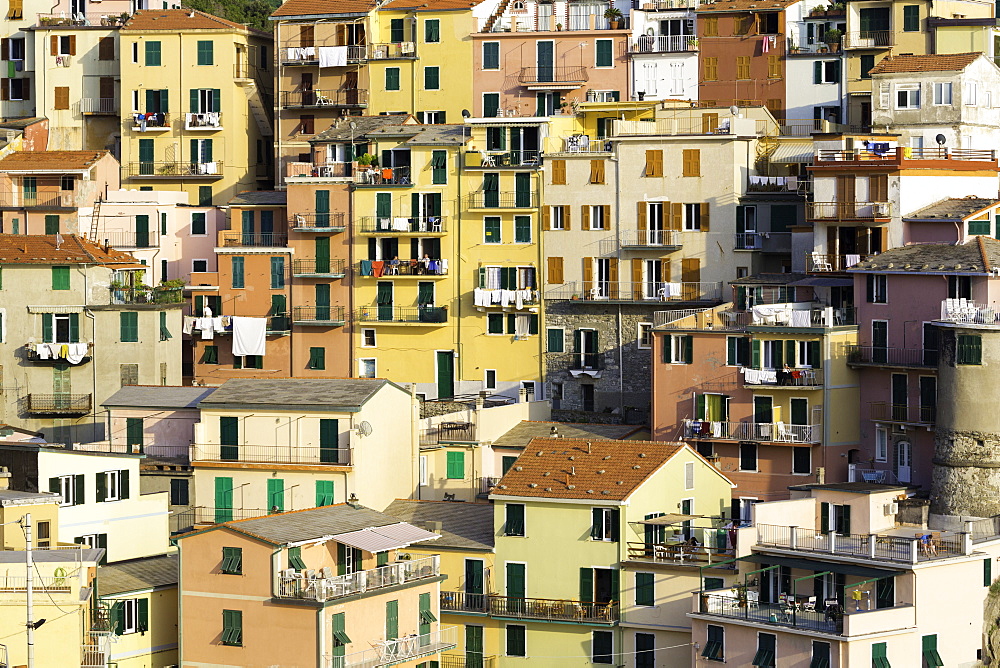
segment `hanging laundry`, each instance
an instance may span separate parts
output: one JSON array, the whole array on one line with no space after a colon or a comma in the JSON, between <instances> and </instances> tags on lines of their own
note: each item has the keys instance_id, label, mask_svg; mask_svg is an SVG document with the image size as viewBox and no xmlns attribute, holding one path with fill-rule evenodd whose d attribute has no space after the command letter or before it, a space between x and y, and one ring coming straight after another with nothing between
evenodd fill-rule
<instances>
[{"instance_id":1,"label":"hanging laundry","mask_svg":"<svg viewBox=\"0 0 1000 668\"><path fill-rule=\"evenodd\" d=\"M232 353L235 356L257 355L261 356L265 355L267 318L234 317L232 317L233 330Z\"/></svg>"}]
</instances>

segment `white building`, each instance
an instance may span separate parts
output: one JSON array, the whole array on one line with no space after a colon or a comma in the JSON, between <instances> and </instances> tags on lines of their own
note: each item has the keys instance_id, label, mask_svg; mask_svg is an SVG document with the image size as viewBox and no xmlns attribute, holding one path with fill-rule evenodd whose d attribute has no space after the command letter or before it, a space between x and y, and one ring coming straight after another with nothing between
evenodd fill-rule
<instances>
[{"instance_id":1,"label":"white building","mask_svg":"<svg viewBox=\"0 0 1000 668\"><path fill-rule=\"evenodd\" d=\"M694 11L699 0L655 0L650 3L643 3L631 12L632 34L629 39L629 51L632 61L631 100L685 99L694 100L698 99L698 40L696 36Z\"/></svg>"},{"instance_id":2,"label":"white building","mask_svg":"<svg viewBox=\"0 0 1000 668\"><path fill-rule=\"evenodd\" d=\"M785 61L787 86L785 117L790 120L819 119L841 124L846 117L843 105L846 94L846 65L840 45L828 45L825 40L827 32L831 30L845 31L846 19L844 10L828 10L826 5L811 6L807 1L791 4L786 10L786 19L788 28L788 53Z\"/></svg>"}]
</instances>

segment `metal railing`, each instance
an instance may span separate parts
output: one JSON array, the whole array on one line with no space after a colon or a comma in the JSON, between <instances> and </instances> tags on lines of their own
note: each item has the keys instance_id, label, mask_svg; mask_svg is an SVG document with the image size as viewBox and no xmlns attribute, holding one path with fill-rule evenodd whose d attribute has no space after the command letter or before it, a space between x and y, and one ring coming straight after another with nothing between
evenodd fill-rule
<instances>
[{"instance_id":1,"label":"metal railing","mask_svg":"<svg viewBox=\"0 0 1000 668\"><path fill-rule=\"evenodd\" d=\"M435 445L444 442L472 442L476 441L476 429L474 423L464 422L442 422L425 429L421 429L420 434L420 445Z\"/></svg>"},{"instance_id":2,"label":"metal railing","mask_svg":"<svg viewBox=\"0 0 1000 668\"><path fill-rule=\"evenodd\" d=\"M313 212L300 212L289 215L288 222L289 228L299 231L308 231L345 229L347 225L346 220L346 214L341 212L317 213Z\"/></svg>"},{"instance_id":3,"label":"metal railing","mask_svg":"<svg viewBox=\"0 0 1000 668\"><path fill-rule=\"evenodd\" d=\"M479 478L479 495L489 495L499 482L501 478L496 476L483 476Z\"/></svg>"},{"instance_id":4,"label":"metal railing","mask_svg":"<svg viewBox=\"0 0 1000 668\"><path fill-rule=\"evenodd\" d=\"M912 406L905 404L895 404L887 402L869 402L869 416L871 420L894 423L917 424L934 424L936 420L936 405L920 405Z\"/></svg>"},{"instance_id":5,"label":"metal railing","mask_svg":"<svg viewBox=\"0 0 1000 668\"><path fill-rule=\"evenodd\" d=\"M408 166L395 166L393 167L376 167L366 170L360 169L354 170L353 176L355 185L413 185L410 179L411 168Z\"/></svg>"},{"instance_id":6,"label":"metal railing","mask_svg":"<svg viewBox=\"0 0 1000 668\"><path fill-rule=\"evenodd\" d=\"M80 111L85 114L100 115L117 115L118 111L118 100L115 98L84 98L80 100Z\"/></svg>"},{"instance_id":7,"label":"metal railing","mask_svg":"<svg viewBox=\"0 0 1000 668\"><path fill-rule=\"evenodd\" d=\"M185 113L185 130L213 130L222 128L222 112L204 112L200 113Z\"/></svg>"},{"instance_id":8,"label":"metal railing","mask_svg":"<svg viewBox=\"0 0 1000 668\"><path fill-rule=\"evenodd\" d=\"M863 221L881 219L889 219L892 215L892 202L806 202L806 218L813 220L858 220Z\"/></svg>"},{"instance_id":9,"label":"metal railing","mask_svg":"<svg viewBox=\"0 0 1000 668\"><path fill-rule=\"evenodd\" d=\"M801 192L799 184L801 179L797 176L758 176L752 175L748 177L747 192ZM797 126L779 126L784 128L790 133L797 131ZM807 126L802 126L811 128L811 125Z\"/></svg>"},{"instance_id":10,"label":"metal railing","mask_svg":"<svg viewBox=\"0 0 1000 668\"><path fill-rule=\"evenodd\" d=\"M140 232L133 230L118 230L106 231L99 234L99 240L104 242L112 247L120 249L129 248L154 248L159 246L159 231L152 226L145 232Z\"/></svg>"},{"instance_id":11,"label":"metal railing","mask_svg":"<svg viewBox=\"0 0 1000 668\"><path fill-rule=\"evenodd\" d=\"M525 167L540 167L542 152L538 150L513 150L509 151L466 151L464 163L467 168Z\"/></svg>"},{"instance_id":12,"label":"metal railing","mask_svg":"<svg viewBox=\"0 0 1000 668\"><path fill-rule=\"evenodd\" d=\"M170 519L170 533L176 533L189 530L197 526L216 524L237 520L262 517L273 514L267 509L233 508L194 506L187 510L171 514Z\"/></svg>"},{"instance_id":13,"label":"metal railing","mask_svg":"<svg viewBox=\"0 0 1000 668\"><path fill-rule=\"evenodd\" d=\"M812 444L821 442L822 430L821 425L797 425L780 422L733 422L684 419L684 433L687 438L792 443Z\"/></svg>"},{"instance_id":14,"label":"metal railing","mask_svg":"<svg viewBox=\"0 0 1000 668\"><path fill-rule=\"evenodd\" d=\"M411 661L455 648L458 640L458 627L452 626L441 628L430 633L374 642L374 648L340 657L330 656L328 664L330 668L377 668Z\"/></svg>"},{"instance_id":15,"label":"metal railing","mask_svg":"<svg viewBox=\"0 0 1000 668\"><path fill-rule=\"evenodd\" d=\"M722 568L735 569L734 550L727 548L719 548L707 546L696 546L679 543L658 543L628 542L628 559L691 565L696 566L716 566ZM731 562L724 564L719 562Z\"/></svg>"},{"instance_id":16,"label":"metal railing","mask_svg":"<svg viewBox=\"0 0 1000 668\"><path fill-rule=\"evenodd\" d=\"M823 386L824 382L823 368L797 368L795 369L767 369L759 370L745 369L743 382L745 386L752 387L764 386L773 387L818 387Z\"/></svg>"},{"instance_id":17,"label":"metal railing","mask_svg":"<svg viewBox=\"0 0 1000 668\"><path fill-rule=\"evenodd\" d=\"M963 298L948 299L941 301L941 314L940 321L961 324L990 325L996 326L1000 324L1000 307L992 304L977 303Z\"/></svg>"},{"instance_id":18,"label":"metal railing","mask_svg":"<svg viewBox=\"0 0 1000 668\"><path fill-rule=\"evenodd\" d=\"M282 333L290 331L291 327L291 320L290 316L287 312L283 313L270 315L267 318L266 332L269 334L272 333Z\"/></svg>"},{"instance_id":19,"label":"metal railing","mask_svg":"<svg viewBox=\"0 0 1000 668\"><path fill-rule=\"evenodd\" d=\"M0 206L26 208L38 207L47 208L76 208L75 195L72 191L26 191L22 188L19 192L6 192L0 193Z\"/></svg>"},{"instance_id":20,"label":"metal railing","mask_svg":"<svg viewBox=\"0 0 1000 668\"><path fill-rule=\"evenodd\" d=\"M92 409L92 394L44 394L32 393L27 395L26 402L26 412L40 414L82 414L89 413Z\"/></svg>"},{"instance_id":21,"label":"metal railing","mask_svg":"<svg viewBox=\"0 0 1000 668\"><path fill-rule=\"evenodd\" d=\"M447 217L441 216L363 216L358 218L356 230L360 233L385 235L423 233L431 234L446 232Z\"/></svg>"},{"instance_id":22,"label":"metal railing","mask_svg":"<svg viewBox=\"0 0 1000 668\"><path fill-rule=\"evenodd\" d=\"M618 243L622 248L637 247L664 247L678 249L682 247L681 238L681 232L675 230L647 229L645 230L626 230L621 232L618 239Z\"/></svg>"},{"instance_id":23,"label":"metal railing","mask_svg":"<svg viewBox=\"0 0 1000 668\"><path fill-rule=\"evenodd\" d=\"M497 657L493 655L465 654L442 654L438 662L439 668L496 668L497 664Z\"/></svg>"},{"instance_id":24,"label":"metal railing","mask_svg":"<svg viewBox=\"0 0 1000 668\"><path fill-rule=\"evenodd\" d=\"M546 299L591 301L619 301L661 303L676 302L705 302L722 301L722 282L680 282L672 283L654 282L632 283L628 282L614 283L593 281L595 282L577 282L567 283L548 291L544 295Z\"/></svg>"},{"instance_id":25,"label":"metal railing","mask_svg":"<svg viewBox=\"0 0 1000 668\"><path fill-rule=\"evenodd\" d=\"M846 348L847 364L885 366L922 367L936 367L938 362L938 351L934 349L918 349L887 347L849 344Z\"/></svg>"},{"instance_id":26,"label":"metal railing","mask_svg":"<svg viewBox=\"0 0 1000 668\"><path fill-rule=\"evenodd\" d=\"M331 324L342 324L346 322L345 317L345 307L337 305L331 305L329 306L297 306L293 308L293 322L297 324L318 324L322 325Z\"/></svg>"},{"instance_id":27,"label":"metal railing","mask_svg":"<svg viewBox=\"0 0 1000 668\"><path fill-rule=\"evenodd\" d=\"M830 272L839 272L844 271L862 262L867 261L876 256L873 254L847 254L843 255L806 252L807 271L815 273Z\"/></svg>"},{"instance_id":28,"label":"metal railing","mask_svg":"<svg viewBox=\"0 0 1000 668\"><path fill-rule=\"evenodd\" d=\"M346 62L351 63L356 63L366 60L368 56L368 45L345 45L326 44L328 40L303 44L299 37L283 42L281 49L281 56L285 64L318 64L319 56L318 49L322 46L344 46L346 50Z\"/></svg>"},{"instance_id":29,"label":"metal railing","mask_svg":"<svg viewBox=\"0 0 1000 668\"><path fill-rule=\"evenodd\" d=\"M560 367L565 369L595 371L603 368L604 357L603 353L572 352L568 353L546 353L546 364L551 369Z\"/></svg>"},{"instance_id":30,"label":"metal railing","mask_svg":"<svg viewBox=\"0 0 1000 668\"><path fill-rule=\"evenodd\" d=\"M399 258L386 261L372 261L364 260L358 262L356 269L359 276L380 278L384 276L442 276L448 274L448 267L441 259L433 258L418 259L414 258Z\"/></svg>"},{"instance_id":31,"label":"metal railing","mask_svg":"<svg viewBox=\"0 0 1000 668\"><path fill-rule=\"evenodd\" d=\"M124 437L118 437L112 442L105 441L86 443L74 443L74 450L80 451L128 454L145 454L151 457L178 458L188 459L189 455L189 444L184 443L172 444L157 443L157 436L144 435L139 443L128 443Z\"/></svg>"},{"instance_id":32,"label":"metal railing","mask_svg":"<svg viewBox=\"0 0 1000 668\"><path fill-rule=\"evenodd\" d=\"M557 148L552 152L559 153L607 153L612 152L612 144L606 139L601 138L595 139L591 138L585 135L574 135L568 137L554 138L549 141L557 142Z\"/></svg>"},{"instance_id":33,"label":"metal railing","mask_svg":"<svg viewBox=\"0 0 1000 668\"><path fill-rule=\"evenodd\" d=\"M108 668L109 664L109 649L106 645L99 643L84 643L81 647L81 668Z\"/></svg>"},{"instance_id":34,"label":"metal railing","mask_svg":"<svg viewBox=\"0 0 1000 668\"><path fill-rule=\"evenodd\" d=\"M680 309L654 312L653 323L654 328L670 328L671 325L678 326L682 323L690 322L688 318L695 318L702 317L712 309L698 308L696 309Z\"/></svg>"},{"instance_id":35,"label":"metal railing","mask_svg":"<svg viewBox=\"0 0 1000 668\"><path fill-rule=\"evenodd\" d=\"M128 162L127 176L145 178L184 178L199 177L222 178L223 161L198 162L174 161L176 162Z\"/></svg>"},{"instance_id":36,"label":"metal railing","mask_svg":"<svg viewBox=\"0 0 1000 668\"><path fill-rule=\"evenodd\" d=\"M171 123L171 114L163 112L134 112L129 114L132 130L138 132L165 130L170 129Z\"/></svg>"},{"instance_id":37,"label":"metal railing","mask_svg":"<svg viewBox=\"0 0 1000 668\"><path fill-rule=\"evenodd\" d=\"M814 154L815 162L840 162L844 161L901 163L905 161L916 160L947 160L995 162L997 158L995 150L985 149L961 149L942 147L933 148L895 147L884 150L877 150L873 148L857 148L849 150L821 149Z\"/></svg>"},{"instance_id":38,"label":"metal railing","mask_svg":"<svg viewBox=\"0 0 1000 668\"><path fill-rule=\"evenodd\" d=\"M660 53L694 51L698 51L698 38L694 35L643 35L629 40L629 53Z\"/></svg>"},{"instance_id":39,"label":"metal railing","mask_svg":"<svg viewBox=\"0 0 1000 668\"><path fill-rule=\"evenodd\" d=\"M914 528L914 537L882 534L839 534L832 531L827 533L813 528L757 524L758 545L783 548L799 551L833 554L863 559L910 564L932 559L960 556L972 551L966 547L965 536L973 540L974 534L961 533L950 536L941 536L939 532L931 532Z\"/></svg>"},{"instance_id":40,"label":"metal railing","mask_svg":"<svg viewBox=\"0 0 1000 668\"><path fill-rule=\"evenodd\" d=\"M45 28L60 27L99 26L110 27L123 26L130 16L126 13L114 14L86 12L61 12L59 13L37 13L38 25Z\"/></svg>"},{"instance_id":41,"label":"metal railing","mask_svg":"<svg viewBox=\"0 0 1000 668\"><path fill-rule=\"evenodd\" d=\"M281 106L287 108L343 107L368 105L369 89L355 88L353 89L319 89L308 91L287 91L282 93Z\"/></svg>"},{"instance_id":42,"label":"metal railing","mask_svg":"<svg viewBox=\"0 0 1000 668\"><path fill-rule=\"evenodd\" d=\"M306 259L297 259L292 261L292 276L344 276L346 268L346 260L339 258L331 258L326 260Z\"/></svg>"},{"instance_id":43,"label":"metal railing","mask_svg":"<svg viewBox=\"0 0 1000 668\"><path fill-rule=\"evenodd\" d=\"M372 60L389 59L416 58L417 56L414 42L396 42L394 43L374 43L367 45L367 57Z\"/></svg>"},{"instance_id":44,"label":"metal railing","mask_svg":"<svg viewBox=\"0 0 1000 668\"><path fill-rule=\"evenodd\" d=\"M466 206L471 209L512 208L535 208L538 204L538 193L534 191L475 191L466 196Z\"/></svg>"},{"instance_id":45,"label":"metal railing","mask_svg":"<svg viewBox=\"0 0 1000 668\"><path fill-rule=\"evenodd\" d=\"M354 163L349 162L316 163L304 162L290 162L286 164L286 178L342 178L352 176L354 169Z\"/></svg>"},{"instance_id":46,"label":"metal railing","mask_svg":"<svg viewBox=\"0 0 1000 668\"><path fill-rule=\"evenodd\" d=\"M66 575L58 576L39 575L35 574L33 578L33 585L37 591L45 591L53 593L68 593L79 584L78 570L70 569ZM0 577L0 593L23 592L27 585L25 576L15 576L5 575Z\"/></svg>"},{"instance_id":47,"label":"metal railing","mask_svg":"<svg viewBox=\"0 0 1000 668\"><path fill-rule=\"evenodd\" d=\"M237 231L222 231L220 235L221 246L226 247L284 247L287 243L287 236L283 233L274 233L254 234L244 233Z\"/></svg>"},{"instance_id":48,"label":"metal railing","mask_svg":"<svg viewBox=\"0 0 1000 668\"><path fill-rule=\"evenodd\" d=\"M523 85L536 85L548 83L585 83L589 78L586 68L571 66L552 66L550 67L523 67L518 76L518 81Z\"/></svg>"},{"instance_id":49,"label":"metal railing","mask_svg":"<svg viewBox=\"0 0 1000 668\"><path fill-rule=\"evenodd\" d=\"M392 322L400 323L447 324L447 308L430 306L420 307L405 307L388 305L361 307L357 312L357 318L358 322L388 323Z\"/></svg>"},{"instance_id":50,"label":"metal railing","mask_svg":"<svg viewBox=\"0 0 1000 668\"><path fill-rule=\"evenodd\" d=\"M890 30L864 30L862 31L853 31L845 33L842 37L842 41L844 49L883 48L894 46L894 33Z\"/></svg>"},{"instance_id":51,"label":"metal railing","mask_svg":"<svg viewBox=\"0 0 1000 668\"><path fill-rule=\"evenodd\" d=\"M297 464L350 466L352 462L352 448L329 448L316 445L270 445L250 444L228 445L214 443L210 444L191 444L191 461Z\"/></svg>"},{"instance_id":52,"label":"metal railing","mask_svg":"<svg viewBox=\"0 0 1000 668\"><path fill-rule=\"evenodd\" d=\"M312 570L281 576L278 582L277 597L313 600L322 602L424 579L440 576L439 558L436 554L425 558L396 562L374 569L361 571L339 576L333 576L328 567L321 570L326 572L322 575Z\"/></svg>"},{"instance_id":53,"label":"metal railing","mask_svg":"<svg viewBox=\"0 0 1000 668\"><path fill-rule=\"evenodd\" d=\"M144 287L110 287L112 304L165 304L184 303L183 287L171 288L142 286Z\"/></svg>"},{"instance_id":54,"label":"metal railing","mask_svg":"<svg viewBox=\"0 0 1000 668\"><path fill-rule=\"evenodd\" d=\"M555 621L567 621L583 623L604 623L611 624L619 621L619 607L617 602L598 603L575 600L507 597L503 596L490 595L488 599L489 613L494 616L521 619L537 619Z\"/></svg>"},{"instance_id":55,"label":"metal railing","mask_svg":"<svg viewBox=\"0 0 1000 668\"><path fill-rule=\"evenodd\" d=\"M901 484L896 474L889 470L879 469L867 469L857 468L857 465L848 464L848 482L863 482L881 484Z\"/></svg>"},{"instance_id":56,"label":"metal railing","mask_svg":"<svg viewBox=\"0 0 1000 668\"><path fill-rule=\"evenodd\" d=\"M654 0L650 1L644 0L640 3L640 9L648 11L659 11L681 9L695 9L701 4L700 0Z\"/></svg>"}]
</instances>

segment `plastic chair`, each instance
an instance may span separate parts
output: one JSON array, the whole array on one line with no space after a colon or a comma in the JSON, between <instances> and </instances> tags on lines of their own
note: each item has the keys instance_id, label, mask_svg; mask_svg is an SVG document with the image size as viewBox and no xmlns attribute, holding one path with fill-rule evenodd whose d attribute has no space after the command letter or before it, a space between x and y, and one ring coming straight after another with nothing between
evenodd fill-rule
<instances>
[{"instance_id":1,"label":"plastic chair","mask_svg":"<svg viewBox=\"0 0 1000 668\"><path fill-rule=\"evenodd\" d=\"M832 265L823 254L817 253L812 253L813 271L833 271Z\"/></svg>"}]
</instances>

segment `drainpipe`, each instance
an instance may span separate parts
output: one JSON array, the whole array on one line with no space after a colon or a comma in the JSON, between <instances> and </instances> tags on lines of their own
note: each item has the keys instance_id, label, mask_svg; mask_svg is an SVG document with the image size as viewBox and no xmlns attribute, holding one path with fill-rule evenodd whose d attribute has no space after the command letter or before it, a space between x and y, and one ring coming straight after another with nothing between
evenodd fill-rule
<instances>
[{"instance_id":1,"label":"drainpipe","mask_svg":"<svg viewBox=\"0 0 1000 668\"><path fill-rule=\"evenodd\" d=\"M455 293L459 298L455 300L456 312L456 321L459 325L455 327L456 348L459 354L458 365L458 375L460 379L465 377L464 370L464 358L462 342L462 329L461 324L463 302L462 297L462 276L464 271L458 267L463 260L461 256L462 216L463 207L461 199L463 195L462 184L465 167L465 157L467 149L466 138L466 132L468 128L467 119L463 118L463 141L459 148L458 172L456 206L457 214L455 224L456 243L452 243L452 248L458 250L451 263L455 270L454 278L455 284Z\"/></svg>"},{"instance_id":2,"label":"drainpipe","mask_svg":"<svg viewBox=\"0 0 1000 668\"><path fill-rule=\"evenodd\" d=\"M824 326L823 343L823 364L824 372L823 395L823 424L822 428L823 440L821 446L823 454L822 460L824 469L829 476L830 472L828 458L828 445L830 441L830 420L826 418L830 407L830 395L831 361L831 345L830 338Z\"/></svg>"},{"instance_id":3,"label":"drainpipe","mask_svg":"<svg viewBox=\"0 0 1000 668\"><path fill-rule=\"evenodd\" d=\"M88 309L89 295L89 287L88 283L89 273L87 269L88 265L83 265L84 279L84 313L87 318L91 320L91 330L95 339L94 343L96 344L96 318L92 312ZM96 401L97 396L97 386L96 373L97 363L96 359L97 351L97 347L95 344L91 357L92 385L92 402ZM110 414L108 417L108 437L110 440ZM96 418L96 411L94 411L92 405L92 412Z\"/></svg>"},{"instance_id":4,"label":"drainpipe","mask_svg":"<svg viewBox=\"0 0 1000 668\"><path fill-rule=\"evenodd\" d=\"M622 311L620 302L617 308L617 315L616 332L618 353L619 401L619 408L623 423L625 422L624 383L624 367L622 333ZM621 198L620 183L620 164L617 153L619 148L616 142L615 147L615 154L610 160L614 163L615 171L615 235L617 248L616 253L620 262L621 250L621 232L619 223L620 219L620 202ZM622 270L619 265L619 275Z\"/></svg>"}]
</instances>

